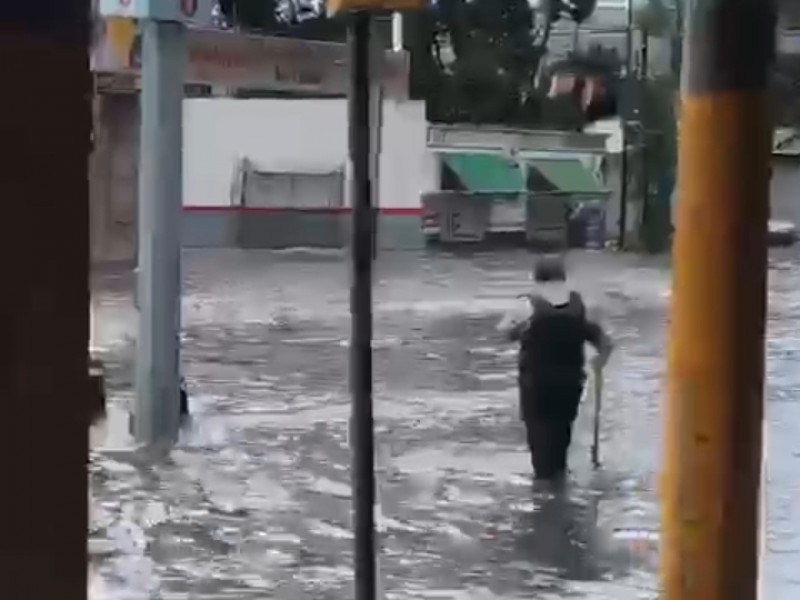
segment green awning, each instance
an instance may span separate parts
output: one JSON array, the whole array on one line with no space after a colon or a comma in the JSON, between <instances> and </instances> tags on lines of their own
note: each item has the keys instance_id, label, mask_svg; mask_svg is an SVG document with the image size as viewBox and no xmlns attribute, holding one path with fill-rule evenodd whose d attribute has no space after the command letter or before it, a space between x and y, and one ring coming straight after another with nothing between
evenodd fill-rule
<instances>
[{"instance_id":1,"label":"green awning","mask_svg":"<svg viewBox=\"0 0 800 600\"><path fill-rule=\"evenodd\" d=\"M526 188L521 170L517 162L503 156L488 154L477 154L441 153L443 164L453 172L467 191L473 192L496 193L517 193L524 192Z\"/></svg>"},{"instance_id":2,"label":"green awning","mask_svg":"<svg viewBox=\"0 0 800 600\"><path fill-rule=\"evenodd\" d=\"M606 191L602 187L591 171L578 159L532 159L527 161L529 169L535 169L543 177L554 186L556 190L567 193L578 194L595 194L599 196L604 196Z\"/></svg>"}]
</instances>

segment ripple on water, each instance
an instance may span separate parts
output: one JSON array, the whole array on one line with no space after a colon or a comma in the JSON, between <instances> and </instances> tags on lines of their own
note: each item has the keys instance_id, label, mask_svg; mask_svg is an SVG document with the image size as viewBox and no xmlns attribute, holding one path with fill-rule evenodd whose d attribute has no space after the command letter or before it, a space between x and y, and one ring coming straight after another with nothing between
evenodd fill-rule
<instances>
[{"instance_id":1,"label":"ripple on water","mask_svg":"<svg viewBox=\"0 0 800 600\"><path fill-rule=\"evenodd\" d=\"M499 341L494 328L502 313L518 306L515 294L530 290L530 257L524 253L491 253L465 257L383 257L378 266L375 321L375 396L383 579L388 599L440 598L474 600L565 597L624 600L649 600L656 597L657 541L658 510L655 482L659 467L669 273L656 263L603 255L574 259L575 280L616 338L619 347L607 371L601 424L603 471L594 474L588 460L593 420L588 410L578 422L571 462L574 473L565 502L533 491L514 392L515 348ZM132 342L136 321L129 295L117 289L97 295L98 338L108 362L113 408L91 464L92 526L91 594L93 599L162 598L316 600L346 598L352 586L352 551L347 429L350 415L347 372L349 325L345 266L327 258L263 253L187 254L184 362L195 418L168 464L151 464L126 449L127 419L117 415L130 401ZM797 262L785 261L771 279L769 338L769 553L765 570L770 598L792 600L797 596L796 565L800 550L800 516L791 501L797 494L800 402L793 400L800 388Z\"/></svg>"}]
</instances>

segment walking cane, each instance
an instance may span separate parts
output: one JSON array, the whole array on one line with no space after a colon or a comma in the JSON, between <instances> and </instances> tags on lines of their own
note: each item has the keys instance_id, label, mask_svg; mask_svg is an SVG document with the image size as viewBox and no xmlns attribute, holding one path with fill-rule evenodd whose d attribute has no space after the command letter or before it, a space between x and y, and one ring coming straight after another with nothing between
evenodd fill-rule
<instances>
[{"instance_id":1,"label":"walking cane","mask_svg":"<svg viewBox=\"0 0 800 600\"><path fill-rule=\"evenodd\" d=\"M595 366L593 370L594 398L594 412L593 435L593 441L591 449L591 459L593 467L596 469L600 467L599 447L600 425L602 405L603 375L602 367Z\"/></svg>"}]
</instances>

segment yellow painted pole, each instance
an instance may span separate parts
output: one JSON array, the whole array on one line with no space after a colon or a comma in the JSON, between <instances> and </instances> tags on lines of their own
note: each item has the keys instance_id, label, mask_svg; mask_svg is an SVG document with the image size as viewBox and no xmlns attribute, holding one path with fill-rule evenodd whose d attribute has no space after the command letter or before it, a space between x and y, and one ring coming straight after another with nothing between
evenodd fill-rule
<instances>
[{"instance_id":1,"label":"yellow painted pole","mask_svg":"<svg viewBox=\"0 0 800 600\"><path fill-rule=\"evenodd\" d=\"M767 254L767 230L771 136L768 92L768 69L773 56L775 37L775 9L771 0L695 0L689 4L682 90L679 173L679 203L674 252L674 274L666 438L666 463L662 480L663 516L662 586L664 600L755 600L758 588L758 525L762 440Z\"/></svg>"}]
</instances>

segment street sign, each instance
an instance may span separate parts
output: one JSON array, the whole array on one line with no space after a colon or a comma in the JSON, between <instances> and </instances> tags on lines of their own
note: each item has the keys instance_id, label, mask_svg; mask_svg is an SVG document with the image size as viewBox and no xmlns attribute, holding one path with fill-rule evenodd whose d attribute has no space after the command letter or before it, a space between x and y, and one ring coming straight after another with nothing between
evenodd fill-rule
<instances>
[{"instance_id":1,"label":"street sign","mask_svg":"<svg viewBox=\"0 0 800 600\"><path fill-rule=\"evenodd\" d=\"M102 17L119 17L139 19L150 19L164 21L181 22L195 26L208 26L212 24L212 11L214 4L214 0L99 0L99 12Z\"/></svg>"},{"instance_id":2,"label":"street sign","mask_svg":"<svg viewBox=\"0 0 800 600\"><path fill-rule=\"evenodd\" d=\"M428 0L327 0L326 4L327 8L327 14L331 16L345 12L365 11L370 12L388 12L412 10L424 10L429 4Z\"/></svg>"}]
</instances>

